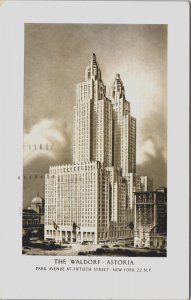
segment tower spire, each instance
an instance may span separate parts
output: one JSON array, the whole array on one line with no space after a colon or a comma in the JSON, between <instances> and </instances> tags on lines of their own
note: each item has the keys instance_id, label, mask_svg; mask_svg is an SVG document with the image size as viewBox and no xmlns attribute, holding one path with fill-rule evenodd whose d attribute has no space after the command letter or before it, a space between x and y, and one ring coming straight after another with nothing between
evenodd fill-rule
<instances>
[{"instance_id":1,"label":"tower spire","mask_svg":"<svg viewBox=\"0 0 191 300\"><path fill-rule=\"evenodd\" d=\"M94 79L92 80L97 80L101 81L101 72L98 61L97 62L96 54L94 53L91 54L90 62L86 68L85 71L85 81L87 80Z\"/></svg>"},{"instance_id":2,"label":"tower spire","mask_svg":"<svg viewBox=\"0 0 191 300\"><path fill-rule=\"evenodd\" d=\"M95 53L92 53L91 58L92 63L94 61L96 61L96 57Z\"/></svg>"},{"instance_id":3,"label":"tower spire","mask_svg":"<svg viewBox=\"0 0 191 300\"><path fill-rule=\"evenodd\" d=\"M121 79L120 74L116 74L115 79L113 84L112 93L112 97L113 101L115 101L121 99L121 98L125 100L125 91L123 83Z\"/></svg>"}]
</instances>

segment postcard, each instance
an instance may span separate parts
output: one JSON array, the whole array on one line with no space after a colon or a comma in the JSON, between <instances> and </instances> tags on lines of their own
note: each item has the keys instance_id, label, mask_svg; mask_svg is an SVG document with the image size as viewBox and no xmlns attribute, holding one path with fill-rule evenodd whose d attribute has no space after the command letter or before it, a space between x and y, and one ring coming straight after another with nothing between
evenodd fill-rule
<instances>
[{"instance_id":1,"label":"postcard","mask_svg":"<svg viewBox=\"0 0 191 300\"><path fill-rule=\"evenodd\" d=\"M0 298L5 299L189 299L189 3L180 1L174 2L63 1L25 2L4 2L0 5L0 35L2 47L1 64L2 86L2 109L1 114L3 147L1 156L2 174L1 228L2 234Z\"/></svg>"}]
</instances>

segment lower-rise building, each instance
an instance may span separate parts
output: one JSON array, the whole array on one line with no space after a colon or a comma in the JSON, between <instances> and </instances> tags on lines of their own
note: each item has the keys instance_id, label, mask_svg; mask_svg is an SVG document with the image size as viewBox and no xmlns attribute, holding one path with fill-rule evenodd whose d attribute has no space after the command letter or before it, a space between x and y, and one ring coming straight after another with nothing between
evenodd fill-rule
<instances>
[{"instance_id":1,"label":"lower-rise building","mask_svg":"<svg viewBox=\"0 0 191 300\"><path fill-rule=\"evenodd\" d=\"M135 197L134 220L134 246L142 248L144 247L153 248L166 248L167 223L167 190L164 186L155 191L145 192L135 192Z\"/></svg>"},{"instance_id":2,"label":"lower-rise building","mask_svg":"<svg viewBox=\"0 0 191 300\"><path fill-rule=\"evenodd\" d=\"M127 204L129 209L133 210L134 208L134 192L138 192L141 191L141 182L140 175L136 173L128 173L127 179L128 185L128 204Z\"/></svg>"},{"instance_id":3,"label":"lower-rise building","mask_svg":"<svg viewBox=\"0 0 191 300\"><path fill-rule=\"evenodd\" d=\"M23 209L23 213L22 215L23 219L23 223L22 225L23 229L29 238L33 237L33 236L41 238L45 237L44 236L44 199L38 195L37 196L33 198L31 202L30 207Z\"/></svg>"},{"instance_id":4,"label":"lower-rise building","mask_svg":"<svg viewBox=\"0 0 191 300\"><path fill-rule=\"evenodd\" d=\"M153 189L153 179L147 176L140 176L141 186L141 191L152 191Z\"/></svg>"},{"instance_id":5,"label":"lower-rise building","mask_svg":"<svg viewBox=\"0 0 191 300\"><path fill-rule=\"evenodd\" d=\"M85 241L95 243L100 241L115 240L127 237L129 233L127 226L127 182L121 175L121 171L111 167L106 168L99 162L94 162L57 166L50 167L49 172L45 177L45 239L54 239L58 241L81 242Z\"/></svg>"},{"instance_id":6,"label":"lower-rise building","mask_svg":"<svg viewBox=\"0 0 191 300\"><path fill-rule=\"evenodd\" d=\"M128 221L133 222L134 222L134 208L135 196L135 192L148 191L152 191L153 187L153 180L147 176L143 176L137 173L128 173L127 178L126 176L127 182L127 187L128 185L127 192L127 196L128 194L127 201L128 217Z\"/></svg>"}]
</instances>

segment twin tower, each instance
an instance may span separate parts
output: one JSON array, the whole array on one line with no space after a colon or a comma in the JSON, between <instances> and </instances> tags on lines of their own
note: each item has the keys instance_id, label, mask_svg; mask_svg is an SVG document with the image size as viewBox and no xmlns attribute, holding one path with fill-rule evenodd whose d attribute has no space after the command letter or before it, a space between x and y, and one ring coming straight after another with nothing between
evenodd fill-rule
<instances>
[{"instance_id":1,"label":"twin tower","mask_svg":"<svg viewBox=\"0 0 191 300\"><path fill-rule=\"evenodd\" d=\"M115 80L112 87L111 100L106 97L106 87L102 80L100 68L95 54L93 54L90 63L86 68L85 73L85 81L81 83L77 84L76 95L76 105L74 106L73 117L73 164L92 161L98 161L106 167L114 166L121 169L122 175L127 178L128 173L136 173L136 119L131 116L130 111L130 104L126 99L124 86L119 74L116 75Z\"/></svg>"},{"instance_id":2,"label":"twin tower","mask_svg":"<svg viewBox=\"0 0 191 300\"><path fill-rule=\"evenodd\" d=\"M125 92L124 87L119 75L116 76L112 89L112 96L109 100L106 95L106 87L102 81L101 72L95 54L93 54L90 63L86 68L85 73L85 81L81 83L77 84L76 97L76 104L73 111L73 164L55 166L51 166L48 173L45 177L45 239L51 238L60 241L80 242L87 241L93 243L97 243L103 240L107 240L116 241L120 238L127 238L129 233L128 224L133 216L133 185L132 180L136 170L136 121L130 114L130 104L125 98Z\"/></svg>"}]
</instances>

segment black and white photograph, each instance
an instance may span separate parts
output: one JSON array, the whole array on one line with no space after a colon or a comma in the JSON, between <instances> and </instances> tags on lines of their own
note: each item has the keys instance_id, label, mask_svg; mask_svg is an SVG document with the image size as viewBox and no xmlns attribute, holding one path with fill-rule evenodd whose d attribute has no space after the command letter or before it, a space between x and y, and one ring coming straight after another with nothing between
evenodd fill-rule
<instances>
[{"instance_id":1,"label":"black and white photograph","mask_svg":"<svg viewBox=\"0 0 191 300\"><path fill-rule=\"evenodd\" d=\"M0 97L1 101L0 120L1 147L0 164L1 185L0 218L1 253L0 258L0 299L74 299L185 300L189 299L189 140L190 31L190 7L186 1L38 1L0 1Z\"/></svg>"},{"instance_id":2,"label":"black and white photograph","mask_svg":"<svg viewBox=\"0 0 191 300\"><path fill-rule=\"evenodd\" d=\"M25 24L24 59L24 150L23 173L23 255L70 255L137 256L166 256L167 242L167 25L89 24Z\"/></svg>"}]
</instances>

